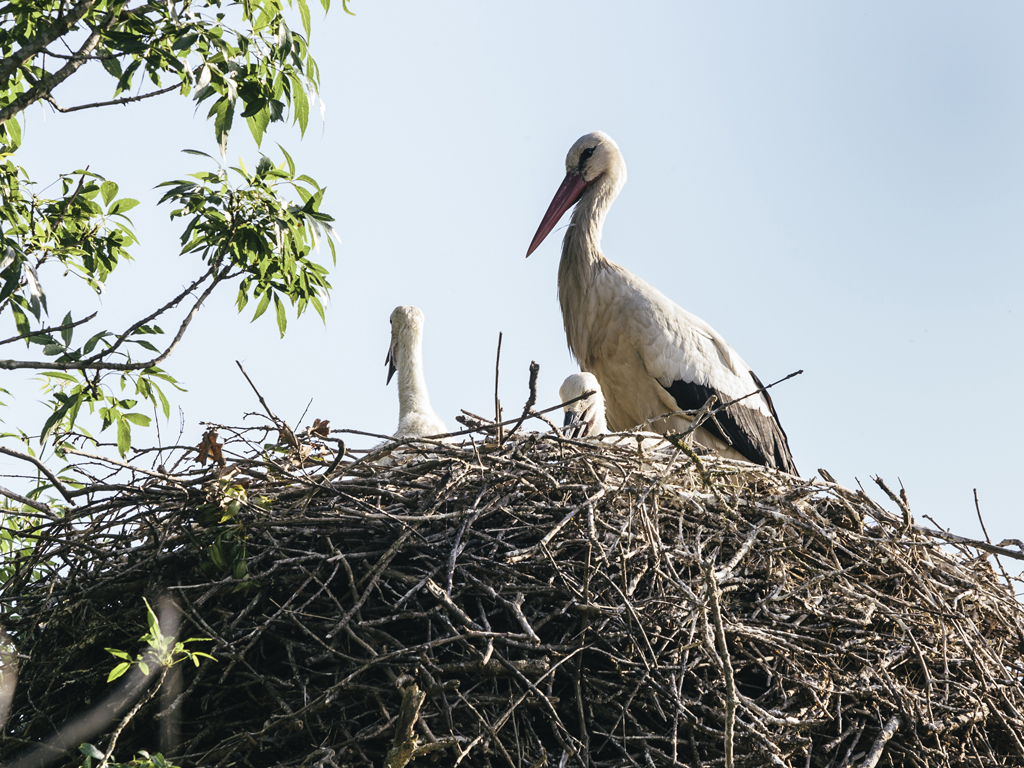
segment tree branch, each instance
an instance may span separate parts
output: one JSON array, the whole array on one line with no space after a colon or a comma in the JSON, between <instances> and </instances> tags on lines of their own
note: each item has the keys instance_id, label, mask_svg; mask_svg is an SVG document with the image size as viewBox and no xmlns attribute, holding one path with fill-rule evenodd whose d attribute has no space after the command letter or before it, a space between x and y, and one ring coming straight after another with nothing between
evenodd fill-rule
<instances>
[{"instance_id":1,"label":"tree branch","mask_svg":"<svg viewBox=\"0 0 1024 768\"><path fill-rule=\"evenodd\" d=\"M10 56L0 61L0 81L4 81L10 78L17 69L41 51L48 45L66 34L97 4L98 0L84 0L77 5L71 7L66 15L51 27L41 32L35 37Z\"/></svg>"},{"instance_id":2,"label":"tree branch","mask_svg":"<svg viewBox=\"0 0 1024 768\"><path fill-rule=\"evenodd\" d=\"M36 466L42 474L46 476L53 486L68 503L74 503L72 494L44 463L31 455L0 446L0 453L19 459L27 461Z\"/></svg>"},{"instance_id":3,"label":"tree branch","mask_svg":"<svg viewBox=\"0 0 1024 768\"><path fill-rule=\"evenodd\" d=\"M22 334L0 341L0 345L2 345L21 340L31 336L58 331L62 331L88 322L96 317L99 312L95 312L85 318L80 320L67 323L57 326L45 328L30 332L26 334Z\"/></svg>"},{"instance_id":4,"label":"tree branch","mask_svg":"<svg viewBox=\"0 0 1024 768\"><path fill-rule=\"evenodd\" d=\"M14 492L0 485L0 495L4 496L12 500L41 512L53 519L53 515L48 505L40 502L29 499Z\"/></svg>"},{"instance_id":5,"label":"tree branch","mask_svg":"<svg viewBox=\"0 0 1024 768\"><path fill-rule=\"evenodd\" d=\"M72 57L66 65L59 70L32 87L8 105L0 110L0 123L4 123L37 101L48 96L51 91L69 77L87 61L90 53L96 48L103 34L113 23L116 17L112 12L104 20L102 24L93 30L79 50Z\"/></svg>"},{"instance_id":6,"label":"tree branch","mask_svg":"<svg viewBox=\"0 0 1024 768\"><path fill-rule=\"evenodd\" d=\"M119 337L118 341L110 348L84 361L76 362L55 363L43 361L0 360L0 370L57 370L61 371L78 370L99 370L128 371L142 370L158 365L174 352L202 304L219 283L236 275L227 275L216 277L197 300L181 324L173 340L163 353L148 361L135 363L119 363L103 361L132 331L177 304L203 280L209 276L209 272L170 302L145 319L141 320Z\"/></svg>"},{"instance_id":7,"label":"tree branch","mask_svg":"<svg viewBox=\"0 0 1024 768\"><path fill-rule=\"evenodd\" d=\"M135 96L125 97L103 102L98 102L68 107L61 107L54 98L49 93L42 97L60 113L68 113L91 108L96 108L114 105L126 104L165 94L181 87L180 84L175 84L156 91L145 94Z\"/></svg>"},{"instance_id":8,"label":"tree branch","mask_svg":"<svg viewBox=\"0 0 1024 768\"><path fill-rule=\"evenodd\" d=\"M86 363L93 363L109 355L118 349L130 335L162 314L178 305L184 298L190 294L209 277L215 274L218 265L214 264L206 272L170 301L146 317L131 326L119 336L109 348L85 360ZM219 281L215 278L211 288ZM204 297L208 295L208 290Z\"/></svg>"}]
</instances>

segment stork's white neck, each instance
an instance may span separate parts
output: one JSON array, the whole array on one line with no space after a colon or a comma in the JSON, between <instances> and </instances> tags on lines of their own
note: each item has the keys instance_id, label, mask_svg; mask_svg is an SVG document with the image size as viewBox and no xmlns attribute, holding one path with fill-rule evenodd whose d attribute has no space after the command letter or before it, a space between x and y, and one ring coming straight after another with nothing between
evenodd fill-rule
<instances>
[{"instance_id":1,"label":"stork's white neck","mask_svg":"<svg viewBox=\"0 0 1024 768\"><path fill-rule=\"evenodd\" d=\"M590 297L590 287L596 275L611 264L601 251L600 245L604 221L611 206L625 181L625 169L623 164L620 172L618 167L612 167L584 191L576 206L563 242L558 275L559 299L569 348L584 369L588 368L589 351L586 347L586 305Z\"/></svg>"},{"instance_id":2,"label":"stork's white neck","mask_svg":"<svg viewBox=\"0 0 1024 768\"><path fill-rule=\"evenodd\" d=\"M433 410L430 403L423 371L423 364L421 338L411 329L405 329L407 332L400 334L397 353L398 361L398 388L400 411L400 422L406 420L407 416L415 412L433 414Z\"/></svg>"}]
</instances>

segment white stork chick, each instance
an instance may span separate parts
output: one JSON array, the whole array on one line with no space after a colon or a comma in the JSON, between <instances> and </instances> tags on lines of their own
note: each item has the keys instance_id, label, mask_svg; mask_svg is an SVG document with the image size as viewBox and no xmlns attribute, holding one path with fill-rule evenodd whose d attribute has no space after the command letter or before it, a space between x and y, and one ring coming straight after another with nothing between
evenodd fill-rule
<instances>
[{"instance_id":1,"label":"white stork chick","mask_svg":"<svg viewBox=\"0 0 1024 768\"><path fill-rule=\"evenodd\" d=\"M600 385L593 374L583 372L573 374L567 377L560 387L559 394L564 406L563 436L578 438L604 435L608 432L605 415L605 402ZM584 399L576 400L588 392L593 393Z\"/></svg>"},{"instance_id":2,"label":"white stork chick","mask_svg":"<svg viewBox=\"0 0 1024 768\"><path fill-rule=\"evenodd\" d=\"M583 370L594 373L604 392L608 427L621 432L654 419L650 426L660 434L686 431L691 420L682 416L657 418L680 410L698 410L712 394L718 397L717 405L755 393L717 415L717 423L707 422L695 432L695 440L727 457L739 459L797 474L786 437L769 396L754 373L715 330L630 272L605 258L600 248L603 224L610 207L626 181L626 168L618 146L606 133L594 132L579 138L566 157L566 173L528 249L527 257L538 247L570 207L577 204L562 244L558 276L558 291L568 345Z\"/></svg>"},{"instance_id":3,"label":"white stork chick","mask_svg":"<svg viewBox=\"0 0 1024 768\"><path fill-rule=\"evenodd\" d=\"M391 340L385 363L388 368L387 383L398 373L398 388L400 415L395 438L423 437L446 433L447 429L444 423L431 407L423 373L422 342L424 316L421 310L413 306L399 306L391 313Z\"/></svg>"}]
</instances>

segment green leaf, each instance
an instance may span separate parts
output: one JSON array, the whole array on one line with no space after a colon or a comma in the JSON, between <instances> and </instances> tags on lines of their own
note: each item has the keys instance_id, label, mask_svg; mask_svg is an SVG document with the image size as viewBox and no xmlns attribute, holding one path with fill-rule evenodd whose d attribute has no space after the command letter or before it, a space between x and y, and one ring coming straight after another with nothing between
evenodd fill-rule
<instances>
[{"instance_id":1,"label":"green leaf","mask_svg":"<svg viewBox=\"0 0 1024 768\"><path fill-rule=\"evenodd\" d=\"M297 77L293 79L293 86L292 93L295 118L300 127L300 132L304 135L307 126L309 114L309 105L307 95L300 78Z\"/></svg>"},{"instance_id":2,"label":"green leaf","mask_svg":"<svg viewBox=\"0 0 1024 768\"><path fill-rule=\"evenodd\" d=\"M100 751L97 747L89 743L84 743L79 746L79 751L84 755L96 759L101 759L104 757L104 753Z\"/></svg>"},{"instance_id":3,"label":"green leaf","mask_svg":"<svg viewBox=\"0 0 1024 768\"><path fill-rule=\"evenodd\" d=\"M252 319L253 322L260 317L266 310L268 308L271 297L270 292L266 292L263 296Z\"/></svg>"},{"instance_id":4,"label":"green leaf","mask_svg":"<svg viewBox=\"0 0 1024 768\"><path fill-rule=\"evenodd\" d=\"M234 106L231 100L225 95L216 103L211 111L215 116L215 130L216 138L222 154L222 156L226 156L227 143L232 124L234 112Z\"/></svg>"},{"instance_id":5,"label":"green leaf","mask_svg":"<svg viewBox=\"0 0 1024 768\"><path fill-rule=\"evenodd\" d=\"M159 621L154 611L146 599L143 599L147 609L147 622L150 633L154 638L161 638L162 634L160 628Z\"/></svg>"},{"instance_id":6,"label":"green leaf","mask_svg":"<svg viewBox=\"0 0 1024 768\"><path fill-rule=\"evenodd\" d=\"M73 329L72 327L66 327L61 330L61 335L65 345L66 346L70 345L72 339ZM71 312L69 311L60 325L67 326L73 322Z\"/></svg>"},{"instance_id":7,"label":"green leaf","mask_svg":"<svg viewBox=\"0 0 1024 768\"><path fill-rule=\"evenodd\" d=\"M110 214L123 214L139 205L139 201L131 198L122 198L114 202L114 205L108 209Z\"/></svg>"},{"instance_id":8,"label":"green leaf","mask_svg":"<svg viewBox=\"0 0 1024 768\"><path fill-rule=\"evenodd\" d=\"M266 130L270 122L270 114L269 109L265 108L245 118L258 148L260 146Z\"/></svg>"},{"instance_id":9,"label":"green leaf","mask_svg":"<svg viewBox=\"0 0 1024 768\"><path fill-rule=\"evenodd\" d=\"M298 0L299 10L303 28L307 39L311 38L311 20L309 8L306 0Z\"/></svg>"},{"instance_id":10,"label":"green leaf","mask_svg":"<svg viewBox=\"0 0 1024 768\"><path fill-rule=\"evenodd\" d=\"M104 205L109 205L116 195L118 190L118 185L112 181L104 181L100 187Z\"/></svg>"},{"instance_id":11,"label":"green leaf","mask_svg":"<svg viewBox=\"0 0 1024 768\"><path fill-rule=\"evenodd\" d=\"M204 157L213 161L216 162L216 159L212 156L202 151L191 149L185 149L181 152L188 154ZM166 182L158 186L162 186L168 184L174 184L179 182Z\"/></svg>"},{"instance_id":12,"label":"green leaf","mask_svg":"<svg viewBox=\"0 0 1024 768\"><path fill-rule=\"evenodd\" d=\"M296 168L295 164L290 154L286 151L284 147L279 144L278 143L278 147L284 156L286 161L289 168L289 177L294 177Z\"/></svg>"},{"instance_id":13,"label":"green leaf","mask_svg":"<svg viewBox=\"0 0 1024 768\"><path fill-rule=\"evenodd\" d=\"M170 411L170 405L168 400L159 386L153 383L153 387L156 391L160 401L162 411L166 419L169 419Z\"/></svg>"},{"instance_id":14,"label":"green leaf","mask_svg":"<svg viewBox=\"0 0 1024 768\"><path fill-rule=\"evenodd\" d=\"M282 339L285 335L287 324L287 318L284 305L280 298L275 294L274 298L277 321L277 323Z\"/></svg>"},{"instance_id":15,"label":"green leaf","mask_svg":"<svg viewBox=\"0 0 1024 768\"><path fill-rule=\"evenodd\" d=\"M30 326L26 314L22 311L21 307L12 302L11 307L14 317L17 330L19 334L27 336L30 332Z\"/></svg>"},{"instance_id":16,"label":"green leaf","mask_svg":"<svg viewBox=\"0 0 1024 768\"><path fill-rule=\"evenodd\" d=\"M17 119L13 117L3 124L3 126L10 140L12 147L16 149L21 145L22 139L21 127Z\"/></svg>"},{"instance_id":17,"label":"green leaf","mask_svg":"<svg viewBox=\"0 0 1024 768\"><path fill-rule=\"evenodd\" d=\"M69 398L46 420L40 438L40 444L46 441L51 431L63 418L67 413L81 398L81 392Z\"/></svg>"},{"instance_id":18,"label":"green leaf","mask_svg":"<svg viewBox=\"0 0 1024 768\"><path fill-rule=\"evenodd\" d=\"M195 34L184 36L176 41L172 46L172 50L183 50L191 48L198 39L199 35Z\"/></svg>"},{"instance_id":19,"label":"green leaf","mask_svg":"<svg viewBox=\"0 0 1024 768\"><path fill-rule=\"evenodd\" d=\"M124 413L124 418L134 424L145 427L151 426L151 418L143 414L135 413Z\"/></svg>"},{"instance_id":20,"label":"green leaf","mask_svg":"<svg viewBox=\"0 0 1024 768\"><path fill-rule=\"evenodd\" d=\"M130 668L130 663L126 662L121 662L114 667L108 675L107 682L111 682L117 679L126 673ZM101 753L99 757L104 757Z\"/></svg>"},{"instance_id":21,"label":"green leaf","mask_svg":"<svg viewBox=\"0 0 1024 768\"><path fill-rule=\"evenodd\" d=\"M46 371L41 374L43 377L78 383L78 378L70 374L56 371Z\"/></svg>"},{"instance_id":22,"label":"green leaf","mask_svg":"<svg viewBox=\"0 0 1024 768\"><path fill-rule=\"evenodd\" d=\"M122 458L124 458L131 446L131 431L129 422L123 417L117 419L117 440L118 450Z\"/></svg>"},{"instance_id":23,"label":"green leaf","mask_svg":"<svg viewBox=\"0 0 1024 768\"><path fill-rule=\"evenodd\" d=\"M131 661L131 656L126 652L118 649L110 648L105 648L105 650L116 657L124 660Z\"/></svg>"}]
</instances>

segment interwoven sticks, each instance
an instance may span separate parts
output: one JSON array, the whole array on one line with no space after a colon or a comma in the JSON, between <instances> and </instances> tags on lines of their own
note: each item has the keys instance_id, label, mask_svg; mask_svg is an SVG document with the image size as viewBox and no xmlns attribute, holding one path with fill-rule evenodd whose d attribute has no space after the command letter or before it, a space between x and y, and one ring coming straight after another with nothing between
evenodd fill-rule
<instances>
[{"instance_id":1,"label":"interwoven sticks","mask_svg":"<svg viewBox=\"0 0 1024 768\"><path fill-rule=\"evenodd\" d=\"M126 484L52 539L53 577L5 591L6 628L29 661L23 661L2 759L8 761L113 690L104 680L114 661L103 647L137 650L146 611L141 599L171 595L182 613L182 636L212 638L200 646L219 661L183 666L172 695L155 696L123 729L116 754L161 750L179 766L375 766L393 765L540 766L1024 766L1024 611L982 552L928 535L859 493L707 456L695 460L672 448L641 453L632 437L613 447L527 433L498 446L429 444L392 456L389 464L342 465L335 473L244 462L232 482L251 474L241 511L222 523L216 480Z\"/></svg>"}]
</instances>

